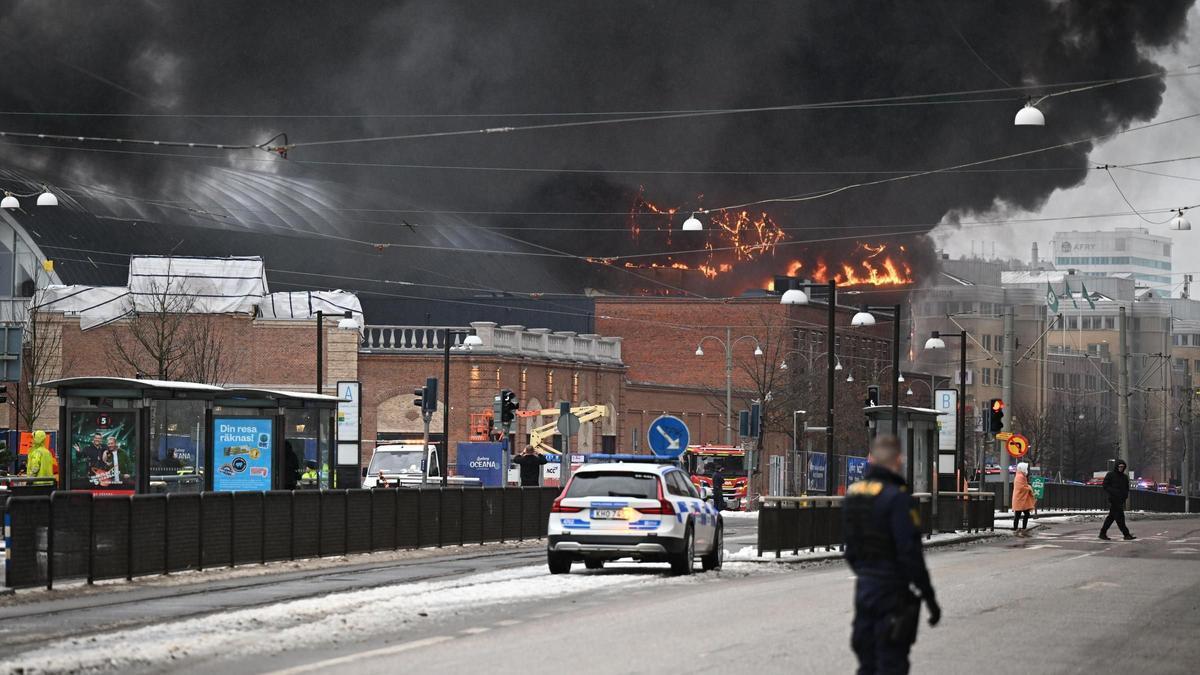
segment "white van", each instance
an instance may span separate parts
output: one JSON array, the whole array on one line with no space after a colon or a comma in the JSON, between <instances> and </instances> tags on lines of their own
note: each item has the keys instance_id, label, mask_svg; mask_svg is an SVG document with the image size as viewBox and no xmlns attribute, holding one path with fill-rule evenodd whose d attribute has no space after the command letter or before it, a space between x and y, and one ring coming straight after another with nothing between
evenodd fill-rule
<instances>
[{"instance_id":1,"label":"white van","mask_svg":"<svg viewBox=\"0 0 1200 675\"><path fill-rule=\"evenodd\" d=\"M362 488L389 487L416 487L422 484L433 485L441 485L441 473L438 466L437 446L429 443L423 451L421 444L395 444L377 446L369 464L364 470ZM447 485L462 486L480 485L481 481L477 478L450 476L447 481Z\"/></svg>"}]
</instances>

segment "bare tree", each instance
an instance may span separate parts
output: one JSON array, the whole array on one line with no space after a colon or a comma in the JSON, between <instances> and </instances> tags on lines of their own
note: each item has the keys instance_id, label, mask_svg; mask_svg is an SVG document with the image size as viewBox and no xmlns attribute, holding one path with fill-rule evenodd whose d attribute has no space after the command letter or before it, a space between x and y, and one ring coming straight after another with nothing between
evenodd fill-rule
<instances>
[{"instance_id":1,"label":"bare tree","mask_svg":"<svg viewBox=\"0 0 1200 675\"><path fill-rule=\"evenodd\" d=\"M14 406L20 421L26 429L33 429L49 402L56 398L56 392L51 388L39 387L34 385L59 377L65 371L70 369L70 355L62 353L62 323L54 320L55 314L39 308L36 296L30 304L23 332L21 372L21 382L14 400Z\"/></svg>"},{"instance_id":2,"label":"bare tree","mask_svg":"<svg viewBox=\"0 0 1200 675\"><path fill-rule=\"evenodd\" d=\"M182 360L182 374L185 379L194 382L222 386L228 383L230 378L241 366L244 361L244 352L227 343L227 334L220 329L217 316L212 314L195 314L190 317L185 329L185 336Z\"/></svg>"},{"instance_id":3,"label":"bare tree","mask_svg":"<svg viewBox=\"0 0 1200 675\"><path fill-rule=\"evenodd\" d=\"M141 306L128 321L113 326L109 352L110 359L134 372L165 380L181 379L209 384L225 385L243 361L243 354L230 345L228 333L222 331L217 315L198 311L198 297L188 292L183 283L168 274L165 282L151 284L149 289L137 303Z\"/></svg>"}]
</instances>

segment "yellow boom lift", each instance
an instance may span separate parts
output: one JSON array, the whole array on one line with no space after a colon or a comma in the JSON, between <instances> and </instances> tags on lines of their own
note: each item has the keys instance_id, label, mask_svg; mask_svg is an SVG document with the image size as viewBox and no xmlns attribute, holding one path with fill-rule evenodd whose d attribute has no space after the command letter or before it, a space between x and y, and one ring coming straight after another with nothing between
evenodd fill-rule
<instances>
[{"instance_id":1,"label":"yellow boom lift","mask_svg":"<svg viewBox=\"0 0 1200 675\"><path fill-rule=\"evenodd\" d=\"M530 410L522 410L517 412L518 417L544 417L549 416L555 418L551 422L534 427L530 432L529 447L534 447L539 453L560 455L562 453L546 442L549 438L558 433L557 423L560 410L554 407L553 409ZM603 405L590 405L588 406L579 406L571 408L571 413L577 416L581 425L607 416L607 408Z\"/></svg>"}]
</instances>

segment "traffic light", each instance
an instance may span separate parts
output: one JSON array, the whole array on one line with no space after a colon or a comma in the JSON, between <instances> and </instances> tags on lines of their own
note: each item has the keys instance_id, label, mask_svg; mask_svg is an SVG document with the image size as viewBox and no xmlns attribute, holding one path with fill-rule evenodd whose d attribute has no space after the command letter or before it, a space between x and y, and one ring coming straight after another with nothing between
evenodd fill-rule
<instances>
[{"instance_id":1,"label":"traffic light","mask_svg":"<svg viewBox=\"0 0 1200 675\"><path fill-rule=\"evenodd\" d=\"M7 385L0 385L0 403L4 403L7 402Z\"/></svg>"},{"instance_id":2,"label":"traffic light","mask_svg":"<svg viewBox=\"0 0 1200 675\"><path fill-rule=\"evenodd\" d=\"M424 387L413 389L414 397L413 405L420 408L423 413L432 413L436 411L437 407L437 393L438 383L437 378L429 377Z\"/></svg>"},{"instance_id":3,"label":"traffic light","mask_svg":"<svg viewBox=\"0 0 1200 675\"><path fill-rule=\"evenodd\" d=\"M503 426L507 427L512 424L515 419L515 414L519 407L515 393L507 389L502 389L500 395L500 414L498 418Z\"/></svg>"},{"instance_id":4,"label":"traffic light","mask_svg":"<svg viewBox=\"0 0 1200 675\"><path fill-rule=\"evenodd\" d=\"M871 407L878 406L880 401L880 387L877 385L869 385L867 388L867 393L866 406Z\"/></svg>"},{"instance_id":5,"label":"traffic light","mask_svg":"<svg viewBox=\"0 0 1200 675\"><path fill-rule=\"evenodd\" d=\"M1004 415L1004 402L1000 399L992 399L990 403L989 422L988 428L990 433L995 434L1003 431L1004 425L1003 419Z\"/></svg>"}]
</instances>

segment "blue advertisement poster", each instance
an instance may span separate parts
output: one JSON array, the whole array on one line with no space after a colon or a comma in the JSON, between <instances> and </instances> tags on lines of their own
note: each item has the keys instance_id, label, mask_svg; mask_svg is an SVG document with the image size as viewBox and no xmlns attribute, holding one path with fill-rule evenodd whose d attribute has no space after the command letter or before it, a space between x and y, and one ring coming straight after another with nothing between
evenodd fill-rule
<instances>
[{"instance_id":1,"label":"blue advertisement poster","mask_svg":"<svg viewBox=\"0 0 1200 675\"><path fill-rule=\"evenodd\" d=\"M826 489L827 471L827 463L825 454L811 453L809 455L808 480L808 490L815 492L824 492Z\"/></svg>"},{"instance_id":2,"label":"blue advertisement poster","mask_svg":"<svg viewBox=\"0 0 1200 675\"><path fill-rule=\"evenodd\" d=\"M858 457L849 457L847 460L847 485L864 479L867 466L867 459Z\"/></svg>"},{"instance_id":3,"label":"blue advertisement poster","mask_svg":"<svg viewBox=\"0 0 1200 675\"><path fill-rule=\"evenodd\" d=\"M457 446L457 475L467 477L479 478L485 487L503 487L505 483L503 467L505 449L500 442L459 442Z\"/></svg>"},{"instance_id":4,"label":"blue advertisement poster","mask_svg":"<svg viewBox=\"0 0 1200 675\"><path fill-rule=\"evenodd\" d=\"M263 491L272 489L271 478L273 435L273 420L266 418L215 418L213 422L214 428L214 467L213 486L215 491Z\"/></svg>"}]
</instances>

